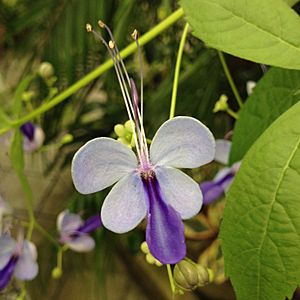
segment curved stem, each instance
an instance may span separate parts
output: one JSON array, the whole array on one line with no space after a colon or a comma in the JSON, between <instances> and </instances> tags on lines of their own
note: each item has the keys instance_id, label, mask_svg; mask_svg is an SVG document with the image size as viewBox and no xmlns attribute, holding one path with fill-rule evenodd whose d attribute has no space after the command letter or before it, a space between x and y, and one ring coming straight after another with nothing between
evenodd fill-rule
<instances>
[{"instance_id":1,"label":"curved stem","mask_svg":"<svg viewBox=\"0 0 300 300\"><path fill-rule=\"evenodd\" d=\"M189 25L190 24L186 23L183 31L179 47L177 57L175 71L173 85L172 97L171 102L169 119L173 118L175 114L176 100L177 96L178 84L179 78L180 68L182 57L184 46L186 39L189 27Z\"/></svg>"},{"instance_id":2,"label":"curved stem","mask_svg":"<svg viewBox=\"0 0 300 300\"><path fill-rule=\"evenodd\" d=\"M232 117L237 120L239 118L238 113L234 112L232 109L228 108L227 108L226 112Z\"/></svg>"},{"instance_id":3,"label":"curved stem","mask_svg":"<svg viewBox=\"0 0 300 300\"><path fill-rule=\"evenodd\" d=\"M43 235L53 244L58 248L60 249L62 248L58 242L47 232L47 230L42 227L39 223L35 221L34 226L35 230L36 229Z\"/></svg>"},{"instance_id":4,"label":"curved stem","mask_svg":"<svg viewBox=\"0 0 300 300\"><path fill-rule=\"evenodd\" d=\"M51 100L45 103L27 115L17 120L11 121L11 125L0 129L0 135L3 134L12 128L12 126L19 126L32 119L44 113L65 100L76 92L80 89L85 86L104 73L112 67L113 67L113 61L110 59L88 74ZM166 29L172 25L178 20L183 17L184 13L183 9L181 7L177 10L168 17L145 34L139 38L140 47L141 46L145 45ZM135 41L120 52L122 59L127 57L136 51L137 47Z\"/></svg>"},{"instance_id":5,"label":"curved stem","mask_svg":"<svg viewBox=\"0 0 300 300\"><path fill-rule=\"evenodd\" d=\"M227 65L224 55L221 51L217 51L225 74L230 86L235 97L240 108L241 107L243 106L243 102L235 84L232 77Z\"/></svg>"}]
</instances>

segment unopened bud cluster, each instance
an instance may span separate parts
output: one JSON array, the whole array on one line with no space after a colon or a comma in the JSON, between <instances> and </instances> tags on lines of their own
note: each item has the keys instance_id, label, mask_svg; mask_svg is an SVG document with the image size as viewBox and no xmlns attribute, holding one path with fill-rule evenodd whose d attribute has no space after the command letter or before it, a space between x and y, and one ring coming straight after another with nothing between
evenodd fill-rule
<instances>
[{"instance_id":1,"label":"unopened bud cluster","mask_svg":"<svg viewBox=\"0 0 300 300\"><path fill-rule=\"evenodd\" d=\"M213 280L213 275L211 270L199 264L194 263L193 261L184 259L177 264L174 269L174 280L176 285L179 290L187 291L191 291L196 289L196 288L204 286L209 284Z\"/></svg>"},{"instance_id":2,"label":"unopened bud cluster","mask_svg":"<svg viewBox=\"0 0 300 300\"><path fill-rule=\"evenodd\" d=\"M228 106L228 102L227 104L228 98L225 94L221 95L219 99L215 104L213 111L215 113L221 111L227 111L229 107Z\"/></svg>"},{"instance_id":3,"label":"unopened bud cluster","mask_svg":"<svg viewBox=\"0 0 300 300\"><path fill-rule=\"evenodd\" d=\"M131 148L135 146L133 134L134 124L132 121L128 120L123 124L119 124L115 125L114 130L118 138L116 139L120 142L125 145L126 145Z\"/></svg>"},{"instance_id":4,"label":"unopened bud cluster","mask_svg":"<svg viewBox=\"0 0 300 300\"><path fill-rule=\"evenodd\" d=\"M159 267L163 266L162 265L162 263L160 262L151 254L147 244L145 240L141 245L140 247L142 252L146 255L145 260L146 258L147 263L155 265Z\"/></svg>"}]
</instances>

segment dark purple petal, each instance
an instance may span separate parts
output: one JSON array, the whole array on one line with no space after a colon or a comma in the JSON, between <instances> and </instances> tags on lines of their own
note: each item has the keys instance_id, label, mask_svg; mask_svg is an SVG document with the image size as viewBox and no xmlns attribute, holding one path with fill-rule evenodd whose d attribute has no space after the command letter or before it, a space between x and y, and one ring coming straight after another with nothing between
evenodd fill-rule
<instances>
[{"instance_id":1,"label":"dark purple petal","mask_svg":"<svg viewBox=\"0 0 300 300\"><path fill-rule=\"evenodd\" d=\"M11 279L14 272L15 267L18 260L18 257L14 256L13 255L5 267L1 270L0 271L0 291L6 287Z\"/></svg>"},{"instance_id":2,"label":"dark purple petal","mask_svg":"<svg viewBox=\"0 0 300 300\"><path fill-rule=\"evenodd\" d=\"M224 177L219 179L216 183L223 188L224 192L228 189L227 188L231 183L233 179L235 174L231 172L229 173L225 176Z\"/></svg>"},{"instance_id":3,"label":"dark purple petal","mask_svg":"<svg viewBox=\"0 0 300 300\"><path fill-rule=\"evenodd\" d=\"M218 183L211 181L205 181L200 184L200 188L202 192L203 196L203 204L207 204L211 203L216 200L224 193L224 189Z\"/></svg>"},{"instance_id":4,"label":"dark purple petal","mask_svg":"<svg viewBox=\"0 0 300 300\"><path fill-rule=\"evenodd\" d=\"M30 122L28 122L24 124L20 127L21 132L29 139L27 140L33 141L34 137L35 126Z\"/></svg>"},{"instance_id":5,"label":"dark purple petal","mask_svg":"<svg viewBox=\"0 0 300 300\"><path fill-rule=\"evenodd\" d=\"M102 226L101 217L100 219L100 214L99 214L92 216L85 221L83 225L79 227L78 232L83 233L89 233L95 230L101 226Z\"/></svg>"},{"instance_id":6,"label":"dark purple petal","mask_svg":"<svg viewBox=\"0 0 300 300\"><path fill-rule=\"evenodd\" d=\"M162 198L160 186L154 173L146 178L143 178L143 182L148 201L148 216L146 232L146 240L150 250L151 254L163 264L175 264L184 258L186 254L186 249L184 233L184 226L178 213L171 206L166 204Z\"/></svg>"},{"instance_id":7,"label":"dark purple petal","mask_svg":"<svg viewBox=\"0 0 300 300\"><path fill-rule=\"evenodd\" d=\"M203 204L207 204L211 203L219 198L226 190L232 181L234 177L234 173L228 172L225 176L220 178L216 181L206 181L201 183L200 186L203 196Z\"/></svg>"}]
</instances>

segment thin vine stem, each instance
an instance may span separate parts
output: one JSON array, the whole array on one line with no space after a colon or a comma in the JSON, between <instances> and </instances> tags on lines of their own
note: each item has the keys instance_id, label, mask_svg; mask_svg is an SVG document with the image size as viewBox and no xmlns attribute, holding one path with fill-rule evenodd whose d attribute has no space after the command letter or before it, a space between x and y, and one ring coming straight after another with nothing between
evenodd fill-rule
<instances>
[{"instance_id":1,"label":"thin vine stem","mask_svg":"<svg viewBox=\"0 0 300 300\"><path fill-rule=\"evenodd\" d=\"M65 100L76 92L113 67L113 61L109 59L101 65L78 81L56 96L50 101L46 102L42 105L25 116L19 119L10 121L11 122L7 126L0 129L0 135L8 131L14 126L19 126L29 121L51 109ZM152 40L158 35L171 26L180 19L184 16L184 12L181 7L172 14L139 38L140 47L146 44ZM137 46L135 42L133 42L120 52L122 58L125 58L132 54L137 50Z\"/></svg>"},{"instance_id":2,"label":"thin vine stem","mask_svg":"<svg viewBox=\"0 0 300 300\"><path fill-rule=\"evenodd\" d=\"M186 40L187 35L189 27L189 25L190 24L186 23L183 31L179 47L177 57L175 71L173 85L172 95L171 102L169 119L171 119L175 116L175 112L177 95L178 85L180 69L183 51Z\"/></svg>"},{"instance_id":3,"label":"thin vine stem","mask_svg":"<svg viewBox=\"0 0 300 300\"><path fill-rule=\"evenodd\" d=\"M241 107L243 106L243 102L241 97L235 84L228 67L223 53L221 51L217 51L218 53L219 58L223 68L225 74L230 86L235 97L240 108Z\"/></svg>"},{"instance_id":4,"label":"thin vine stem","mask_svg":"<svg viewBox=\"0 0 300 300\"><path fill-rule=\"evenodd\" d=\"M61 250L62 248L58 242L49 234L47 230L42 227L37 221L35 221L34 226L35 230L36 229L54 245Z\"/></svg>"},{"instance_id":5,"label":"thin vine stem","mask_svg":"<svg viewBox=\"0 0 300 300\"><path fill-rule=\"evenodd\" d=\"M225 111L230 115L230 116L237 120L239 118L238 113L235 112L229 108Z\"/></svg>"}]
</instances>

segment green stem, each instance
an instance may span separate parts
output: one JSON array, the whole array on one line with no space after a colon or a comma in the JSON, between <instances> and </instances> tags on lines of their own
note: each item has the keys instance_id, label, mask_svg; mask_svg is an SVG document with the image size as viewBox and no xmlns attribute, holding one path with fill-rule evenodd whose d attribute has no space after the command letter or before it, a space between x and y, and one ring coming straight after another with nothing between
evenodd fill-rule
<instances>
[{"instance_id":1,"label":"green stem","mask_svg":"<svg viewBox=\"0 0 300 300\"><path fill-rule=\"evenodd\" d=\"M229 108L227 108L226 112L235 119L237 120L239 118L238 114Z\"/></svg>"},{"instance_id":2,"label":"green stem","mask_svg":"<svg viewBox=\"0 0 300 300\"><path fill-rule=\"evenodd\" d=\"M33 209L33 205L32 201L33 197L32 195L32 191L29 184L27 179L25 175L22 171L16 171L25 194L25 200L28 213L29 221L28 229L26 237L27 240L30 240L32 235L32 232L35 226L35 218Z\"/></svg>"},{"instance_id":3,"label":"green stem","mask_svg":"<svg viewBox=\"0 0 300 300\"><path fill-rule=\"evenodd\" d=\"M24 300L26 295L26 289L25 284L26 283L22 282L22 286L21 291L19 295L16 300Z\"/></svg>"},{"instance_id":4,"label":"green stem","mask_svg":"<svg viewBox=\"0 0 300 300\"><path fill-rule=\"evenodd\" d=\"M173 85L172 97L171 102L170 112L169 119L171 119L174 117L175 113L176 102L178 86L179 77L181 61L182 60L182 56L185 43L189 27L189 25L190 24L186 23L183 31L181 39L177 56L175 71Z\"/></svg>"},{"instance_id":5,"label":"green stem","mask_svg":"<svg viewBox=\"0 0 300 300\"><path fill-rule=\"evenodd\" d=\"M61 247L57 241L42 227L39 223L35 221L34 226L35 230L36 229L43 235L52 243L58 248L61 249Z\"/></svg>"},{"instance_id":6,"label":"green stem","mask_svg":"<svg viewBox=\"0 0 300 300\"><path fill-rule=\"evenodd\" d=\"M221 51L217 51L223 68L224 70L224 72L229 83L233 93L236 99L239 106L240 107L244 106L243 105L243 102L235 84L232 77L227 65L224 55Z\"/></svg>"},{"instance_id":7,"label":"green stem","mask_svg":"<svg viewBox=\"0 0 300 300\"><path fill-rule=\"evenodd\" d=\"M171 267L168 263L166 266L167 266L167 270L170 284L172 293L173 295L175 292L175 286L172 272Z\"/></svg>"},{"instance_id":8,"label":"green stem","mask_svg":"<svg viewBox=\"0 0 300 300\"><path fill-rule=\"evenodd\" d=\"M62 258L63 252L62 248L60 248L57 253L57 267L62 270Z\"/></svg>"},{"instance_id":9,"label":"green stem","mask_svg":"<svg viewBox=\"0 0 300 300\"><path fill-rule=\"evenodd\" d=\"M108 70L113 66L113 61L110 59L104 63L94 70L72 85L64 91L55 97L50 101L42 105L27 115L17 120L10 121L12 125L0 129L0 135L3 134L12 128L12 126L19 126L46 112L66 99L101 75ZM168 28L181 18L183 17L184 13L183 9L181 7L177 10L168 17L145 34L139 38L139 42L141 46L145 45L166 29ZM120 52L123 59L127 57L136 51L137 47L136 43L133 42Z\"/></svg>"}]
</instances>

